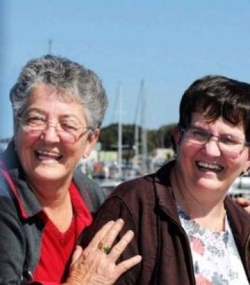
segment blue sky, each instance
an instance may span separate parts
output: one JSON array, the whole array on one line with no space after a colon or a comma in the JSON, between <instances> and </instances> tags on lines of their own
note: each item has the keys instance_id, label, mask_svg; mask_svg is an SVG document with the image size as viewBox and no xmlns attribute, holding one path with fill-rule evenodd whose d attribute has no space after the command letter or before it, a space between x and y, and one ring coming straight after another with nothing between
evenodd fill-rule
<instances>
[{"instance_id":1,"label":"blue sky","mask_svg":"<svg viewBox=\"0 0 250 285\"><path fill-rule=\"evenodd\" d=\"M122 86L122 122L134 124L141 80L145 82L146 105L145 123L148 129L156 129L163 125L177 122L179 101L185 89L197 78L209 74L219 74L250 82L250 0L219 0L215 1L207 0L100 0L1 0L0 58L1 62L0 91L1 91L0 134L1 138L10 137L12 133L12 115L9 100L9 90L14 83L22 66L31 58L41 56L49 51L49 40L52 40L52 53L67 57L80 63L93 70L101 77L110 102L104 123L104 126L118 121L117 105L118 85Z\"/></svg>"}]
</instances>

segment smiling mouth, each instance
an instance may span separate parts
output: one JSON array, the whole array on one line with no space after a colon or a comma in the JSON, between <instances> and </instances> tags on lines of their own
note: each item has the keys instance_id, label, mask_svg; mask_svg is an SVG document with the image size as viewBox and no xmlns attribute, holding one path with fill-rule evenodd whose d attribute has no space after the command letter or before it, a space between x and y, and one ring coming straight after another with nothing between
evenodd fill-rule
<instances>
[{"instance_id":1,"label":"smiling mouth","mask_svg":"<svg viewBox=\"0 0 250 285\"><path fill-rule=\"evenodd\" d=\"M224 170L224 168L220 165L214 163L200 162L196 162L196 166L201 170L204 171L208 171L218 173Z\"/></svg>"},{"instance_id":2,"label":"smiling mouth","mask_svg":"<svg viewBox=\"0 0 250 285\"><path fill-rule=\"evenodd\" d=\"M63 156L59 154L51 151L35 151L35 154L38 159L43 161L44 160L50 160L59 161L62 157Z\"/></svg>"}]
</instances>

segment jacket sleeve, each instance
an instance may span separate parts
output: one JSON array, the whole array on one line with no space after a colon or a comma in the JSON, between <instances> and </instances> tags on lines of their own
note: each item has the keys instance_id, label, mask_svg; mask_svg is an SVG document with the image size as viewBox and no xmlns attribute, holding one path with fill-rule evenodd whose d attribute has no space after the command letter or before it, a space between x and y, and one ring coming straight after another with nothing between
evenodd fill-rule
<instances>
[{"instance_id":1,"label":"jacket sleeve","mask_svg":"<svg viewBox=\"0 0 250 285\"><path fill-rule=\"evenodd\" d=\"M17 285L37 284L50 285L59 285L58 283L50 282L43 282L29 281L32 277L31 270L28 269L28 265L26 264L26 260L34 260L34 258L30 256L31 252L38 257L39 247L37 233L29 231L30 238L34 241L31 249L27 250L30 244L27 239L27 233L24 232L24 223L19 214L19 210L15 203L11 191L9 191L9 187L6 183L5 179L0 175L0 285L16 284Z\"/></svg>"},{"instance_id":2,"label":"jacket sleeve","mask_svg":"<svg viewBox=\"0 0 250 285\"><path fill-rule=\"evenodd\" d=\"M22 284L23 274L23 268L25 260L25 238L22 232L21 227L21 222L18 216L17 208L15 206L12 196L4 179L1 175L0 177L0 284Z\"/></svg>"},{"instance_id":3,"label":"jacket sleeve","mask_svg":"<svg viewBox=\"0 0 250 285\"><path fill-rule=\"evenodd\" d=\"M134 219L131 213L123 200L119 196L113 195L107 199L98 211L95 217L93 224L87 229L83 232L80 240L80 244L84 247L86 247L97 231L107 222L111 220L116 220L121 217L125 222L125 224L122 230L117 239L118 240L129 230L134 231L135 235L132 241L121 256L118 262L125 260L135 255L139 254L138 243L138 236L136 224ZM115 284L123 285L128 284L138 284L137 279L139 275L140 269L140 265L137 265L122 275L119 279Z\"/></svg>"}]
</instances>

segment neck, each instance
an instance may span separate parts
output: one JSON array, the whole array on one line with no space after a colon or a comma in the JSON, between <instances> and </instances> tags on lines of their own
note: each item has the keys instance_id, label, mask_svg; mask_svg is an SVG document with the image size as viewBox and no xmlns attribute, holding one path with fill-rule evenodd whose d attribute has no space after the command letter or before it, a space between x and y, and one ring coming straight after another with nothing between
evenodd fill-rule
<instances>
[{"instance_id":1,"label":"neck","mask_svg":"<svg viewBox=\"0 0 250 285\"><path fill-rule=\"evenodd\" d=\"M61 205L63 200L64 201L68 194L71 181L71 177L63 180L54 181L48 180L50 181L42 180L31 179L27 176L27 180L29 184L35 195L41 204L42 206L46 206L50 205L53 207L54 204L55 208L57 204Z\"/></svg>"},{"instance_id":2,"label":"neck","mask_svg":"<svg viewBox=\"0 0 250 285\"><path fill-rule=\"evenodd\" d=\"M69 189L69 185L67 184L56 188L54 184L52 188L50 184L48 189L46 186L46 184L36 188L34 184L30 184L32 188L35 195L43 208L43 210L49 218L54 224L58 229L59 231L64 232L68 229L72 221L73 215L73 209Z\"/></svg>"},{"instance_id":3,"label":"neck","mask_svg":"<svg viewBox=\"0 0 250 285\"><path fill-rule=\"evenodd\" d=\"M224 205L223 201L214 202L214 198L212 201L205 199L205 197L198 197L192 192L183 186L180 180L180 176L177 175L175 167L171 174L171 182L174 194L175 199L177 204L184 210L191 220L193 220L201 226L209 229L215 231L224 231L224 223L225 213Z\"/></svg>"}]
</instances>

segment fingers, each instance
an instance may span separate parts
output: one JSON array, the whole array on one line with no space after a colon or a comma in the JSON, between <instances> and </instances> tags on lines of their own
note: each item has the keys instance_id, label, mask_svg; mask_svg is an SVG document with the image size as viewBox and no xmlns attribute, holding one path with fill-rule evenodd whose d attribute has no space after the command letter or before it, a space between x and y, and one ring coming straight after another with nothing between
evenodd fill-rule
<instances>
[{"instance_id":1,"label":"fingers","mask_svg":"<svg viewBox=\"0 0 250 285\"><path fill-rule=\"evenodd\" d=\"M134 237L134 233L131 231L127 231L126 233L120 240L112 249L109 254L110 258L111 258L115 261L117 260Z\"/></svg>"},{"instance_id":2,"label":"fingers","mask_svg":"<svg viewBox=\"0 0 250 285\"><path fill-rule=\"evenodd\" d=\"M106 223L95 235L89 244L88 247L95 248L97 248L99 243L102 239L108 232L114 224L116 222L112 221L110 221Z\"/></svg>"},{"instance_id":3,"label":"fingers","mask_svg":"<svg viewBox=\"0 0 250 285\"><path fill-rule=\"evenodd\" d=\"M235 199L237 200L237 201L242 204L249 205L250 205L250 201L248 199L241 197L239 197Z\"/></svg>"},{"instance_id":4,"label":"fingers","mask_svg":"<svg viewBox=\"0 0 250 285\"><path fill-rule=\"evenodd\" d=\"M87 247L83 250L84 256L88 256L92 252L96 250L100 251L103 254L109 254L111 249L112 245L120 232L124 224L124 222L121 218L116 221L110 221L107 223L97 232L92 240ZM121 253L121 250L117 250L112 256L115 261L117 260ZM128 242L127 242L123 239L121 246L123 245L124 249L127 246ZM129 237L124 237L126 238L124 239L129 238ZM132 239L131 237L129 241Z\"/></svg>"},{"instance_id":5,"label":"fingers","mask_svg":"<svg viewBox=\"0 0 250 285\"><path fill-rule=\"evenodd\" d=\"M137 255L133 257L124 261L123 261L116 266L116 273L118 277L117 278L117 279L124 273L128 270L141 262L142 258L142 256L138 255Z\"/></svg>"},{"instance_id":6,"label":"fingers","mask_svg":"<svg viewBox=\"0 0 250 285\"><path fill-rule=\"evenodd\" d=\"M246 207L244 207L244 211L245 209L247 213L250 214L250 205Z\"/></svg>"},{"instance_id":7,"label":"fingers","mask_svg":"<svg viewBox=\"0 0 250 285\"><path fill-rule=\"evenodd\" d=\"M71 265L75 263L77 259L78 260L79 259L83 251L82 247L80 246L76 246L75 250L72 257Z\"/></svg>"},{"instance_id":8,"label":"fingers","mask_svg":"<svg viewBox=\"0 0 250 285\"><path fill-rule=\"evenodd\" d=\"M124 225L124 222L121 218L116 221L111 221L107 223L99 230L90 243L84 250L79 246L77 246L72 258L72 262L66 284L70 285L91 284L114 284L117 279L124 273L131 268L141 262L142 257L139 255L134 256L117 264L118 259L124 251L135 235L131 230L127 231L116 244L112 247L113 244ZM110 252L105 252L105 246L111 248Z\"/></svg>"},{"instance_id":9,"label":"fingers","mask_svg":"<svg viewBox=\"0 0 250 285\"><path fill-rule=\"evenodd\" d=\"M240 206L245 207L250 206L250 201L247 199L241 197L237 197L236 199L235 197L235 200Z\"/></svg>"},{"instance_id":10,"label":"fingers","mask_svg":"<svg viewBox=\"0 0 250 285\"><path fill-rule=\"evenodd\" d=\"M250 214L250 200L246 199L247 198L238 197L234 199L238 204L239 205L248 213Z\"/></svg>"},{"instance_id":11,"label":"fingers","mask_svg":"<svg viewBox=\"0 0 250 285\"><path fill-rule=\"evenodd\" d=\"M103 247L107 247L111 248L111 247L121 230L124 225L124 221L122 219L118 219L110 228L107 233L100 241L98 245L98 246L99 249L103 249Z\"/></svg>"}]
</instances>

